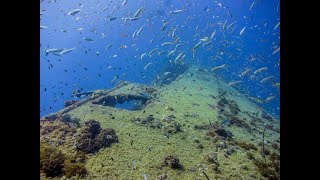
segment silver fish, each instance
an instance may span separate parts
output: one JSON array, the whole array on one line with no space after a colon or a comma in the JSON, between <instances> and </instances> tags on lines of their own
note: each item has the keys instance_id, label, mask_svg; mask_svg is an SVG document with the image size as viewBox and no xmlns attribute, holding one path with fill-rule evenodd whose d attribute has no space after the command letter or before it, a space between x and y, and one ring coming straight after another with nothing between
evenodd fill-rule
<instances>
[{"instance_id":1,"label":"silver fish","mask_svg":"<svg viewBox=\"0 0 320 180\"><path fill-rule=\"evenodd\" d=\"M229 29L233 24L237 23L237 21L236 21L232 23L225 29Z\"/></svg>"},{"instance_id":2,"label":"silver fish","mask_svg":"<svg viewBox=\"0 0 320 180\"><path fill-rule=\"evenodd\" d=\"M109 43L111 44L107 45L106 50L112 47L113 43Z\"/></svg>"},{"instance_id":3,"label":"silver fish","mask_svg":"<svg viewBox=\"0 0 320 180\"><path fill-rule=\"evenodd\" d=\"M229 81L228 86L234 86L239 84L243 82L240 80L241 81L236 81L230 82Z\"/></svg>"},{"instance_id":4,"label":"silver fish","mask_svg":"<svg viewBox=\"0 0 320 180\"><path fill-rule=\"evenodd\" d=\"M147 69L152 63L148 63L144 68L145 72Z\"/></svg>"},{"instance_id":5,"label":"silver fish","mask_svg":"<svg viewBox=\"0 0 320 180\"><path fill-rule=\"evenodd\" d=\"M267 67L262 67L264 68L261 68L255 71L254 74L260 73L268 69Z\"/></svg>"},{"instance_id":6,"label":"silver fish","mask_svg":"<svg viewBox=\"0 0 320 180\"><path fill-rule=\"evenodd\" d=\"M272 79L273 77L274 79L274 76L271 76L267 77L261 80L261 81L259 82L264 83Z\"/></svg>"},{"instance_id":7,"label":"silver fish","mask_svg":"<svg viewBox=\"0 0 320 180\"><path fill-rule=\"evenodd\" d=\"M274 51L272 54L275 54L280 51L280 47L275 50Z\"/></svg>"},{"instance_id":8,"label":"silver fish","mask_svg":"<svg viewBox=\"0 0 320 180\"><path fill-rule=\"evenodd\" d=\"M47 56L49 53L54 53L63 51L63 49L59 48L53 48L49 49L46 49L44 50Z\"/></svg>"},{"instance_id":9,"label":"silver fish","mask_svg":"<svg viewBox=\"0 0 320 180\"><path fill-rule=\"evenodd\" d=\"M208 42L204 44L203 43L203 47L205 47L212 44L212 42Z\"/></svg>"},{"instance_id":10,"label":"silver fish","mask_svg":"<svg viewBox=\"0 0 320 180\"><path fill-rule=\"evenodd\" d=\"M40 24L40 29L45 29L49 27L46 26L41 26Z\"/></svg>"},{"instance_id":11,"label":"silver fish","mask_svg":"<svg viewBox=\"0 0 320 180\"><path fill-rule=\"evenodd\" d=\"M142 7L138 9L135 13L133 17L135 18L139 16L143 9Z\"/></svg>"},{"instance_id":12,"label":"silver fish","mask_svg":"<svg viewBox=\"0 0 320 180\"><path fill-rule=\"evenodd\" d=\"M68 53L74 50L76 48L74 47L75 48L65 49L58 54L62 55Z\"/></svg>"},{"instance_id":13,"label":"silver fish","mask_svg":"<svg viewBox=\"0 0 320 180\"><path fill-rule=\"evenodd\" d=\"M165 22L162 27L162 31L164 31L166 29L168 22Z\"/></svg>"},{"instance_id":14,"label":"silver fish","mask_svg":"<svg viewBox=\"0 0 320 180\"><path fill-rule=\"evenodd\" d=\"M143 60L143 57L146 56L146 53L143 53L140 57L141 60Z\"/></svg>"},{"instance_id":15,"label":"silver fish","mask_svg":"<svg viewBox=\"0 0 320 180\"><path fill-rule=\"evenodd\" d=\"M89 41L93 41L93 39L89 38L83 38L83 40Z\"/></svg>"},{"instance_id":16,"label":"silver fish","mask_svg":"<svg viewBox=\"0 0 320 180\"><path fill-rule=\"evenodd\" d=\"M168 57L169 57L175 53L177 51L173 50L168 53Z\"/></svg>"},{"instance_id":17,"label":"silver fish","mask_svg":"<svg viewBox=\"0 0 320 180\"><path fill-rule=\"evenodd\" d=\"M133 17L135 18L130 18L131 21L134 21L139 19L141 17Z\"/></svg>"},{"instance_id":18,"label":"silver fish","mask_svg":"<svg viewBox=\"0 0 320 180\"><path fill-rule=\"evenodd\" d=\"M154 48L154 49L150 51L148 55L151 57L152 53L153 55L154 53L158 48Z\"/></svg>"},{"instance_id":19,"label":"silver fish","mask_svg":"<svg viewBox=\"0 0 320 180\"><path fill-rule=\"evenodd\" d=\"M132 36L132 38L135 38L137 33L137 30L135 30Z\"/></svg>"},{"instance_id":20,"label":"silver fish","mask_svg":"<svg viewBox=\"0 0 320 180\"><path fill-rule=\"evenodd\" d=\"M180 60L184 52L182 52L179 54L178 55L175 59L175 61L176 61Z\"/></svg>"},{"instance_id":21,"label":"silver fish","mask_svg":"<svg viewBox=\"0 0 320 180\"><path fill-rule=\"evenodd\" d=\"M143 25L137 32L136 34L138 37L141 33L144 27Z\"/></svg>"},{"instance_id":22,"label":"silver fish","mask_svg":"<svg viewBox=\"0 0 320 180\"><path fill-rule=\"evenodd\" d=\"M278 22L274 28L275 31L280 25L280 22Z\"/></svg>"},{"instance_id":23,"label":"silver fish","mask_svg":"<svg viewBox=\"0 0 320 180\"><path fill-rule=\"evenodd\" d=\"M246 26L242 28L240 32L240 37L242 35L246 28Z\"/></svg>"},{"instance_id":24,"label":"silver fish","mask_svg":"<svg viewBox=\"0 0 320 180\"><path fill-rule=\"evenodd\" d=\"M122 6L125 6L127 4L127 0L124 0L122 4Z\"/></svg>"},{"instance_id":25,"label":"silver fish","mask_svg":"<svg viewBox=\"0 0 320 180\"><path fill-rule=\"evenodd\" d=\"M173 44L170 42L165 42L160 45L162 46L167 46Z\"/></svg>"},{"instance_id":26,"label":"silver fish","mask_svg":"<svg viewBox=\"0 0 320 180\"><path fill-rule=\"evenodd\" d=\"M182 10L175 10L173 11L168 12L171 14L176 14L184 11Z\"/></svg>"},{"instance_id":27,"label":"silver fish","mask_svg":"<svg viewBox=\"0 0 320 180\"><path fill-rule=\"evenodd\" d=\"M70 15L74 15L80 12L82 10L80 9L75 9L71 11L67 14Z\"/></svg>"},{"instance_id":28,"label":"silver fish","mask_svg":"<svg viewBox=\"0 0 320 180\"><path fill-rule=\"evenodd\" d=\"M215 71L226 67L226 64L221 64L223 65L213 67L211 70L211 71Z\"/></svg>"},{"instance_id":29,"label":"silver fish","mask_svg":"<svg viewBox=\"0 0 320 180\"><path fill-rule=\"evenodd\" d=\"M216 28L212 33L210 37L210 39L214 39L213 38L216 33Z\"/></svg>"},{"instance_id":30,"label":"silver fish","mask_svg":"<svg viewBox=\"0 0 320 180\"><path fill-rule=\"evenodd\" d=\"M250 9L251 12L256 2L255 1L251 4Z\"/></svg>"},{"instance_id":31,"label":"silver fish","mask_svg":"<svg viewBox=\"0 0 320 180\"><path fill-rule=\"evenodd\" d=\"M243 72L241 73L240 77L243 77L249 73L252 69L253 68L249 68L247 69Z\"/></svg>"},{"instance_id":32,"label":"silver fish","mask_svg":"<svg viewBox=\"0 0 320 180\"><path fill-rule=\"evenodd\" d=\"M193 52L197 50L196 49L200 46L201 42L198 42L192 49Z\"/></svg>"},{"instance_id":33,"label":"silver fish","mask_svg":"<svg viewBox=\"0 0 320 180\"><path fill-rule=\"evenodd\" d=\"M176 45L176 49L177 48L181 46L184 46L184 44L180 43Z\"/></svg>"}]
</instances>

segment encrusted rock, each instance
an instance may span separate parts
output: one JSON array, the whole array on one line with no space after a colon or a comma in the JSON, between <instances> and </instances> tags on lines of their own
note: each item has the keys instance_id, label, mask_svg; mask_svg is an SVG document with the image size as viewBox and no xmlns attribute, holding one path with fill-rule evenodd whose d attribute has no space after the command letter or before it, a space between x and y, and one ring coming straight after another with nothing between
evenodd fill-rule
<instances>
[{"instance_id":1,"label":"encrusted rock","mask_svg":"<svg viewBox=\"0 0 320 180\"><path fill-rule=\"evenodd\" d=\"M110 145L115 142L119 142L117 136L112 128L102 129L101 130L100 123L94 120L90 120L88 121L87 121L82 129L80 129L79 133L76 139L76 143L75 145L76 149L81 151L85 153L94 153L98 151L102 148Z\"/></svg>"},{"instance_id":2,"label":"encrusted rock","mask_svg":"<svg viewBox=\"0 0 320 180\"><path fill-rule=\"evenodd\" d=\"M165 165L170 167L174 169L182 168L181 167L181 165L177 156L173 155L169 155L165 157L164 163Z\"/></svg>"}]
</instances>

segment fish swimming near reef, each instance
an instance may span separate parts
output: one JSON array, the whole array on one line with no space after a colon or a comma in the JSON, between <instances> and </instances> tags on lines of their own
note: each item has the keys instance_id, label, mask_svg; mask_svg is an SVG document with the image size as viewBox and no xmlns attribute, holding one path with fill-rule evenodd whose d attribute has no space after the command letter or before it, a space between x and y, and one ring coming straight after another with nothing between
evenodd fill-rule
<instances>
[{"instance_id":1,"label":"fish swimming near reef","mask_svg":"<svg viewBox=\"0 0 320 180\"><path fill-rule=\"evenodd\" d=\"M211 70L211 71L215 71L226 67L226 64L224 64L222 65L213 67Z\"/></svg>"},{"instance_id":2,"label":"fish swimming near reef","mask_svg":"<svg viewBox=\"0 0 320 180\"><path fill-rule=\"evenodd\" d=\"M242 83L242 81L232 81L234 82L230 82L229 81L228 86L235 86Z\"/></svg>"},{"instance_id":3,"label":"fish swimming near reef","mask_svg":"<svg viewBox=\"0 0 320 180\"><path fill-rule=\"evenodd\" d=\"M148 63L144 68L145 72L147 69L152 63Z\"/></svg>"}]
</instances>

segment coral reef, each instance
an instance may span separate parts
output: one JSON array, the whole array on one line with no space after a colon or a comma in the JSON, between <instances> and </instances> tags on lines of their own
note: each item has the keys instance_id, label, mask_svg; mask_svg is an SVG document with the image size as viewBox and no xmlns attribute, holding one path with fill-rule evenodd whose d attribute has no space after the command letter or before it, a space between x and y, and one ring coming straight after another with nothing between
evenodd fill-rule
<instances>
[{"instance_id":1,"label":"coral reef","mask_svg":"<svg viewBox=\"0 0 320 180\"><path fill-rule=\"evenodd\" d=\"M255 159L254 155L250 152L247 152L247 155L248 159L252 160L256 160Z\"/></svg>"},{"instance_id":2,"label":"coral reef","mask_svg":"<svg viewBox=\"0 0 320 180\"><path fill-rule=\"evenodd\" d=\"M213 163L217 166L221 166L220 165L218 161L217 154L215 153L210 153L206 155L205 156L205 160L208 162Z\"/></svg>"},{"instance_id":3,"label":"coral reef","mask_svg":"<svg viewBox=\"0 0 320 180\"><path fill-rule=\"evenodd\" d=\"M61 152L61 151L51 145L44 142L42 142L40 148L40 170L46 174L46 176L51 177L53 177L58 176L62 174L63 162L64 164L65 157Z\"/></svg>"},{"instance_id":4,"label":"coral reef","mask_svg":"<svg viewBox=\"0 0 320 180\"><path fill-rule=\"evenodd\" d=\"M78 152L74 155L76 156L70 156L65 159L64 164L63 171L66 177L69 178L70 178L77 175L85 175L87 174L87 170L84 163L85 163L86 157L83 153L79 152Z\"/></svg>"},{"instance_id":5,"label":"coral reef","mask_svg":"<svg viewBox=\"0 0 320 180\"><path fill-rule=\"evenodd\" d=\"M149 127L155 129L153 128L157 128L160 129L163 125L160 121L155 119L153 116L154 115L150 115L144 118L134 118L130 121L132 121L139 125Z\"/></svg>"},{"instance_id":6,"label":"coral reef","mask_svg":"<svg viewBox=\"0 0 320 180\"><path fill-rule=\"evenodd\" d=\"M165 135L168 136L171 134L175 134L179 132L183 131L181 125L177 122L172 122L174 123L167 125L169 126L165 126L164 131L165 131Z\"/></svg>"},{"instance_id":7,"label":"coral reef","mask_svg":"<svg viewBox=\"0 0 320 180\"><path fill-rule=\"evenodd\" d=\"M159 176L156 178L159 180L169 180L170 179L167 174L164 174Z\"/></svg>"},{"instance_id":8,"label":"coral reef","mask_svg":"<svg viewBox=\"0 0 320 180\"><path fill-rule=\"evenodd\" d=\"M269 121L273 121L273 118L270 116L264 111L262 111L261 117L268 120Z\"/></svg>"},{"instance_id":9,"label":"coral reef","mask_svg":"<svg viewBox=\"0 0 320 180\"><path fill-rule=\"evenodd\" d=\"M254 144L243 142L245 141L235 141L235 145L236 144L242 148L246 149L247 150L252 150L250 149L257 151L258 149Z\"/></svg>"},{"instance_id":10,"label":"coral reef","mask_svg":"<svg viewBox=\"0 0 320 180\"><path fill-rule=\"evenodd\" d=\"M236 116L232 115L228 115L229 120L230 118L229 124L232 125L242 128L244 128L250 131L251 131L251 128L249 124L243 120L239 118Z\"/></svg>"},{"instance_id":11,"label":"coral reef","mask_svg":"<svg viewBox=\"0 0 320 180\"><path fill-rule=\"evenodd\" d=\"M79 128L80 124L80 119L76 117L72 117L68 114L63 114L61 117L61 121L67 123L72 123L78 126Z\"/></svg>"},{"instance_id":12,"label":"coral reef","mask_svg":"<svg viewBox=\"0 0 320 180\"><path fill-rule=\"evenodd\" d=\"M94 153L98 151L102 148L110 145L115 142L119 142L117 136L112 128L102 129L101 130L100 123L94 120L90 120L86 122L85 121L84 127L80 130L78 135L76 138L76 142L75 146L77 151L78 150L87 153Z\"/></svg>"},{"instance_id":13,"label":"coral reef","mask_svg":"<svg viewBox=\"0 0 320 180\"><path fill-rule=\"evenodd\" d=\"M269 179L280 179L280 161L277 157L270 162L265 162L262 160L254 160L254 164L258 169L261 175Z\"/></svg>"},{"instance_id":14,"label":"coral reef","mask_svg":"<svg viewBox=\"0 0 320 180\"><path fill-rule=\"evenodd\" d=\"M108 129L102 129L98 135L96 137L94 143L94 147L95 151L97 151L102 148L104 147L108 147L113 143L118 142L118 138L116 134L114 129L110 128L106 128Z\"/></svg>"},{"instance_id":15,"label":"coral reef","mask_svg":"<svg viewBox=\"0 0 320 180\"><path fill-rule=\"evenodd\" d=\"M201 125L196 125L195 124L194 129L199 130L208 130L213 126L208 124L203 124Z\"/></svg>"},{"instance_id":16,"label":"coral reef","mask_svg":"<svg viewBox=\"0 0 320 180\"><path fill-rule=\"evenodd\" d=\"M178 157L175 155L169 155L165 157L164 160L164 164L167 166L171 167L173 169L181 169L182 167L182 166L179 161Z\"/></svg>"},{"instance_id":17,"label":"coral reef","mask_svg":"<svg viewBox=\"0 0 320 180\"><path fill-rule=\"evenodd\" d=\"M217 136L223 139L233 138L231 137L233 137L232 133L224 128L223 128L216 126L212 126L212 129L209 131L208 131L207 135L212 137L216 137Z\"/></svg>"}]
</instances>

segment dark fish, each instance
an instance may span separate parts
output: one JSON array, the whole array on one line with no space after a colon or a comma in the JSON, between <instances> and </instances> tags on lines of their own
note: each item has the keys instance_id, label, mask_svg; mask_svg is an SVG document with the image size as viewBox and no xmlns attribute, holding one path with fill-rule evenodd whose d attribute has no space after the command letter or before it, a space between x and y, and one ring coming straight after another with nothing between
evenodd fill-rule
<instances>
[{"instance_id":1,"label":"dark fish","mask_svg":"<svg viewBox=\"0 0 320 180\"><path fill-rule=\"evenodd\" d=\"M109 21L112 21L118 18L116 17L111 17L110 16Z\"/></svg>"}]
</instances>

